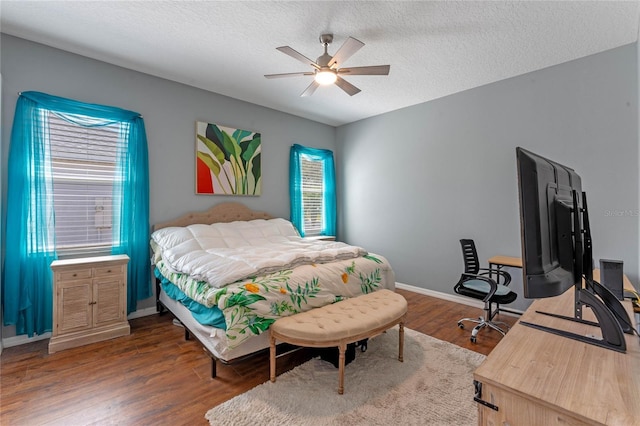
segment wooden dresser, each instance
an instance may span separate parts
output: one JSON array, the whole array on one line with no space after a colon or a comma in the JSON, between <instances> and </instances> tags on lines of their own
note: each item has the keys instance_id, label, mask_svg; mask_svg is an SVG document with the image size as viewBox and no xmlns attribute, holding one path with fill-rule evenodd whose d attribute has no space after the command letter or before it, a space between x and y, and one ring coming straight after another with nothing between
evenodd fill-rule
<instances>
[{"instance_id":1,"label":"wooden dresser","mask_svg":"<svg viewBox=\"0 0 640 426\"><path fill-rule=\"evenodd\" d=\"M130 327L126 317L127 297L127 265L129 258L125 255L106 256L52 261L54 289L53 300L53 330L49 345L49 353L53 353L61 350L130 334Z\"/></svg>"},{"instance_id":2,"label":"wooden dresser","mask_svg":"<svg viewBox=\"0 0 640 426\"><path fill-rule=\"evenodd\" d=\"M627 425L640 424L640 342L637 335L625 335L627 351L622 353L577 341L528 327L518 322L507 334L474 373L477 397L488 404L478 403L479 425ZM599 328L546 316L535 311L551 312L573 316L574 292L572 288L561 296L536 300L523 315L521 320L565 330L584 335L599 335ZM633 315L630 301L625 300L624 304L633 320ZM592 313L586 307L583 311L585 319ZM625 288L633 288L625 276ZM598 280L598 273L594 270L594 279Z\"/></svg>"}]
</instances>

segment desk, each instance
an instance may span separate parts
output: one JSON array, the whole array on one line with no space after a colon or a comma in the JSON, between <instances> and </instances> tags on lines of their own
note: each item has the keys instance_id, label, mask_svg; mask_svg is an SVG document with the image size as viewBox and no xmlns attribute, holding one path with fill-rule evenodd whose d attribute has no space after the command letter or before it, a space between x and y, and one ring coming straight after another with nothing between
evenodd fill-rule
<instances>
[{"instance_id":1,"label":"desk","mask_svg":"<svg viewBox=\"0 0 640 426\"><path fill-rule=\"evenodd\" d=\"M627 425L638 424L640 417L640 341L636 335L625 335L627 350L625 354L566 338L522 325L518 321L474 373L474 379L481 384L481 399L498 407L498 412L485 405L478 404L478 425L560 425L576 424L599 425ZM537 300L526 310L521 320L582 334L599 334L599 328L538 314L536 310L573 316L574 289L570 289L561 296ZM586 307L583 311L584 319L593 319L591 310ZM623 304L633 319L631 302L626 299ZM624 288L634 288L625 275ZM599 280L599 271L594 271L594 279Z\"/></svg>"},{"instance_id":2,"label":"desk","mask_svg":"<svg viewBox=\"0 0 640 426\"><path fill-rule=\"evenodd\" d=\"M498 270L505 266L518 268L522 268L522 261L521 257L514 257L499 255L497 255L492 257L488 260L489 268L493 269L494 265Z\"/></svg>"}]
</instances>

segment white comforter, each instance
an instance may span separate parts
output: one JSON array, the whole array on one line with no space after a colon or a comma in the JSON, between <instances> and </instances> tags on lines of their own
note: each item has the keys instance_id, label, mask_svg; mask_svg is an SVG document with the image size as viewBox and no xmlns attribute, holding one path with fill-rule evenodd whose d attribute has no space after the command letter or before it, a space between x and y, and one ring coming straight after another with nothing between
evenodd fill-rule
<instances>
[{"instance_id":1,"label":"white comforter","mask_svg":"<svg viewBox=\"0 0 640 426\"><path fill-rule=\"evenodd\" d=\"M186 227L172 227L160 229L152 234L152 245L155 264L160 258L175 272L187 274L196 280L202 280L217 288L248 277L265 274L306 264L321 263L358 257L368 254L364 249L338 242L310 240L301 238L291 223L283 219L258 220L242 222L191 225Z\"/></svg>"}]
</instances>

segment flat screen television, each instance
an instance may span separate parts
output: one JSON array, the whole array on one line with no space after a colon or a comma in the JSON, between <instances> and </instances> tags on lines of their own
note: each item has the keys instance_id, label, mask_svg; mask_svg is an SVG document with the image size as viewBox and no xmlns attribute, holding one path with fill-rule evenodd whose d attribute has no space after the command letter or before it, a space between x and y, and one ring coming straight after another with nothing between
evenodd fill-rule
<instances>
[{"instance_id":1,"label":"flat screen television","mask_svg":"<svg viewBox=\"0 0 640 426\"><path fill-rule=\"evenodd\" d=\"M626 345L623 333L633 333L633 327L628 315L619 300L605 287L593 280L592 244L586 196L582 189L581 177L571 168L518 147L516 151L517 162L523 267L523 289L525 298L541 298L557 296L574 287L575 291L574 316L570 317L544 312L540 313L573 321L599 326L602 332L602 339L579 335L526 322L522 324L585 342L624 352ZM598 322L582 320L582 306L591 307Z\"/></svg>"}]
</instances>

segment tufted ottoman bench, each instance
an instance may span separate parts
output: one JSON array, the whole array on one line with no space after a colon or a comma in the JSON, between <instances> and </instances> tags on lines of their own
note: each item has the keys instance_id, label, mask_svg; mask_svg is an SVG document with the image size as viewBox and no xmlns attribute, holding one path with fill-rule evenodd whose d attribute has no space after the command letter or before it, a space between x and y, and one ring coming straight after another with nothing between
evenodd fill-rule
<instances>
[{"instance_id":1,"label":"tufted ottoman bench","mask_svg":"<svg viewBox=\"0 0 640 426\"><path fill-rule=\"evenodd\" d=\"M399 350L398 361L403 362L404 326L404 321L407 310L407 303L404 297L390 290L384 289L375 292L348 299L287 317L278 319L270 328L270 378L272 382L276 382L276 340L282 342L305 347L339 347L339 380L338 393L343 395L344 387L345 352L348 344L375 336L399 323Z\"/></svg>"}]
</instances>

